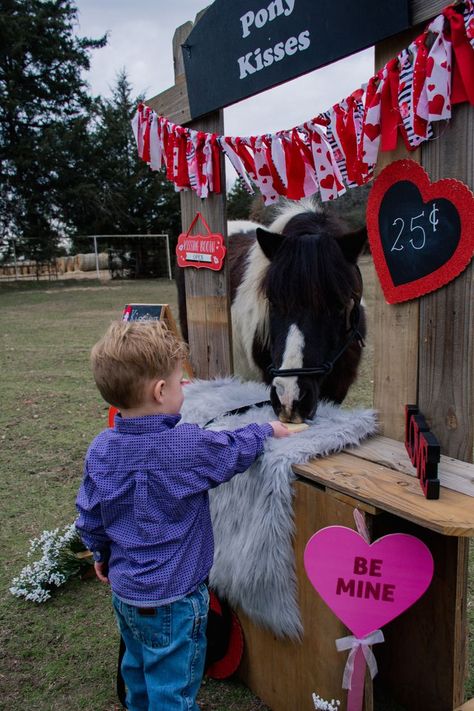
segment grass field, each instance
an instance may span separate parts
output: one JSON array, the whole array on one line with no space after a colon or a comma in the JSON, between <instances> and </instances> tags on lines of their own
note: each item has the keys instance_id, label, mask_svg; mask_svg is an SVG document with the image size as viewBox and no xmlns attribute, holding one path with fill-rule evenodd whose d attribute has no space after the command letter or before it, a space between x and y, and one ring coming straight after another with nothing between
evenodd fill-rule
<instances>
[{"instance_id":1,"label":"grass field","mask_svg":"<svg viewBox=\"0 0 474 711\"><path fill-rule=\"evenodd\" d=\"M8 590L11 580L25 564L29 540L44 531L68 524L75 519L74 501L81 477L83 457L90 440L107 425L107 407L98 395L89 372L88 351L111 320L119 315L124 304L131 302L170 303L176 316L174 285L165 279L151 282L110 282L102 286L96 282L20 284L0 287L1 350L0 471L0 495L2 514L0 532L1 567L0 572L0 707L14 711L33 709L41 711L112 711L116 702L114 685L117 647L117 636L107 589L94 580L74 580L59 590L50 601L41 605L23 602L11 596ZM201 693L202 711L263 711L266 707L237 682L224 683L206 682ZM358 384L351 393L348 405L371 405L371 350L370 339ZM372 301L372 279L368 278L368 303ZM467 697L474 696L474 686L471 675Z\"/></svg>"}]
</instances>

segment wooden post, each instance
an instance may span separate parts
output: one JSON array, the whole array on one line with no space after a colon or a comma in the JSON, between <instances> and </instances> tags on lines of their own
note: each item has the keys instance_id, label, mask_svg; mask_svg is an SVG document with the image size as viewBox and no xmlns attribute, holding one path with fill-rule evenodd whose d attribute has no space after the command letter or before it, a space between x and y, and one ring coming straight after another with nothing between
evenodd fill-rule
<instances>
[{"instance_id":1,"label":"wooden post","mask_svg":"<svg viewBox=\"0 0 474 711\"><path fill-rule=\"evenodd\" d=\"M386 304L378 278L375 278L375 301L373 330L374 346L374 406L380 412L381 428L384 435L402 441L404 437L404 404L417 402L418 347L418 334L419 302L415 300L395 305ZM380 43L375 46L375 69L379 69L404 48L419 34L421 28L416 28ZM409 157L413 160L419 160L419 150L409 154L404 145L399 141L396 151L380 153L376 168L376 176L385 167L396 160Z\"/></svg>"},{"instance_id":2,"label":"wooden post","mask_svg":"<svg viewBox=\"0 0 474 711\"><path fill-rule=\"evenodd\" d=\"M196 377L206 379L232 374L233 369L231 337L229 291L229 279L226 259L220 272L190 267L185 269L185 280L189 341L191 353L191 360ZM156 112L181 125L186 124L191 128L220 135L224 134L223 114L222 110L211 113L195 122L190 122L189 104L187 95L182 52L182 46L193 27L193 23L188 22L176 29L173 39L173 51L175 78L175 86L146 102ZM206 200L200 200L192 190L180 192L182 230L186 232L196 213L201 212L213 232L221 233L227 240L224 156L221 155L222 194L211 194ZM196 22L203 15L203 11L196 16Z\"/></svg>"}]
</instances>

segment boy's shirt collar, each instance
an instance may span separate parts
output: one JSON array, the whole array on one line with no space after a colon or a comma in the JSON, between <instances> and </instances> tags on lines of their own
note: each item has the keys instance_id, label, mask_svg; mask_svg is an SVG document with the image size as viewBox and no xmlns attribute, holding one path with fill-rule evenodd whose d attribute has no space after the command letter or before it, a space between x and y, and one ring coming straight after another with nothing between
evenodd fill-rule
<instances>
[{"instance_id":1,"label":"boy's shirt collar","mask_svg":"<svg viewBox=\"0 0 474 711\"><path fill-rule=\"evenodd\" d=\"M181 419L181 415L164 414L148 415L130 418L123 418L118 412L114 419L114 429L120 433L135 434L140 434L151 433L167 429L171 429L176 426Z\"/></svg>"}]
</instances>

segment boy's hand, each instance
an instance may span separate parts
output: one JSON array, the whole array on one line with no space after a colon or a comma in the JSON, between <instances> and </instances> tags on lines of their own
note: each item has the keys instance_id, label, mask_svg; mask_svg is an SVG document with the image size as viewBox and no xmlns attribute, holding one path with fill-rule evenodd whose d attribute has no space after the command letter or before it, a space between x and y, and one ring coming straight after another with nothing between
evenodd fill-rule
<instances>
[{"instance_id":1,"label":"boy's hand","mask_svg":"<svg viewBox=\"0 0 474 711\"><path fill-rule=\"evenodd\" d=\"M108 567L107 563L103 562L94 562L94 568L96 575L100 582L107 584L110 582L107 576L108 571Z\"/></svg>"},{"instance_id":2,"label":"boy's hand","mask_svg":"<svg viewBox=\"0 0 474 711\"><path fill-rule=\"evenodd\" d=\"M273 437L280 438L288 436L290 433L286 425L279 421L273 421L269 423L273 429Z\"/></svg>"}]
</instances>

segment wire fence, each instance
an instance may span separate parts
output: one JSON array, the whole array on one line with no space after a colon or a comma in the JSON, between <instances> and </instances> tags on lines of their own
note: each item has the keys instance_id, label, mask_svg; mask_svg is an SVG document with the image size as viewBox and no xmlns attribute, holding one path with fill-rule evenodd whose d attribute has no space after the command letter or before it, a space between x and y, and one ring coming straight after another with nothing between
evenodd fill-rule
<instances>
[{"instance_id":1,"label":"wire fence","mask_svg":"<svg viewBox=\"0 0 474 711\"><path fill-rule=\"evenodd\" d=\"M0 280L45 279L49 280L73 276L78 278L94 274L99 279L103 279L105 274L111 279L158 278L166 276L172 281L172 256L170 246L170 238L168 234L110 234L106 235L84 235L76 238L76 243L84 250L78 253L53 257L47 260L37 260L18 257L15 240L11 240L12 255L9 261L0 265Z\"/></svg>"}]
</instances>

